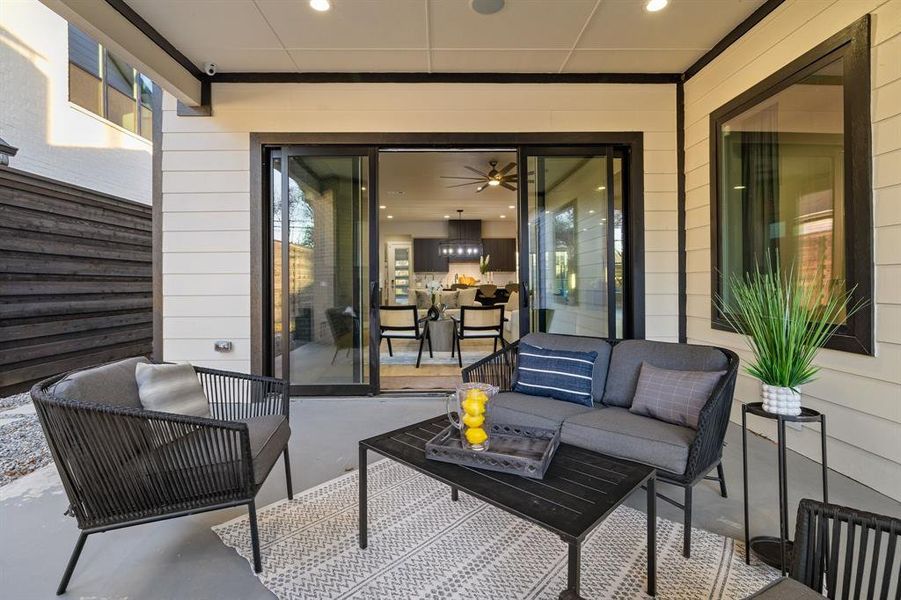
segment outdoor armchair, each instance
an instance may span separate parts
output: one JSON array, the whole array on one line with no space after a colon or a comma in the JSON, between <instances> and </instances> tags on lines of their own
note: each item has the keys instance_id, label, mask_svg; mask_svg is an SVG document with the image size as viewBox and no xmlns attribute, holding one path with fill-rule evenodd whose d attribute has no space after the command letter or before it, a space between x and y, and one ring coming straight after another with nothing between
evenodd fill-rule
<instances>
[{"instance_id":1,"label":"outdoor armchair","mask_svg":"<svg viewBox=\"0 0 901 600\"><path fill-rule=\"evenodd\" d=\"M799 504L789 577L778 579L750 597L761 600L820 598L824 595L831 599L888 599L901 597L901 519L807 499L803 499Z\"/></svg>"},{"instance_id":2,"label":"outdoor armchair","mask_svg":"<svg viewBox=\"0 0 901 600\"><path fill-rule=\"evenodd\" d=\"M133 378L134 365L144 359L136 358L50 378L35 385L30 393L70 505L69 513L75 517L81 532L56 593L64 593L88 535L197 513L243 505L248 506L255 572L261 572L255 501L256 495L280 455L284 457L288 497L293 497L287 444L291 432L288 425L289 401L286 384L282 380L195 367L210 407L209 418L151 411L141 408Z\"/></svg>"}]
</instances>

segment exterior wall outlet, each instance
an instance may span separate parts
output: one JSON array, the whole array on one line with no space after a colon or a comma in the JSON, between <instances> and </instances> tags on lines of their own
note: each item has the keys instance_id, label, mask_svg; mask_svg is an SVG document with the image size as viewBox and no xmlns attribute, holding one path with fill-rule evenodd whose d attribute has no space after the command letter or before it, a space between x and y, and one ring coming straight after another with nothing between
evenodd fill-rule
<instances>
[{"instance_id":1,"label":"exterior wall outlet","mask_svg":"<svg viewBox=\"0 0 901 600\"><path fill-rule=\"evenodd\" d=\"M214 343L214 350L217 352L231 352L233 349L233 344L231 341L223 340L219 340Z\"/></svg>"}]
</instances>

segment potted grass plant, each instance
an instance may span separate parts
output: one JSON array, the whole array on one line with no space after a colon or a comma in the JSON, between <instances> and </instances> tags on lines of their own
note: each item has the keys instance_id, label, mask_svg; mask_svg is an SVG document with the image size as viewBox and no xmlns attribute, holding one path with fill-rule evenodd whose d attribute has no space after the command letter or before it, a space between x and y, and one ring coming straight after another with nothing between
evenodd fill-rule
<instances>
[{"instance_id":1,"label":"potted grass plant","mask_svg":"<svg viewBox=\"0 0 901 600\"><path fill-rule=\"evenodd\" d=\"M795 416L801 414L801 399L800 386L813 380L819 369L812 363L818 351L828 340L837 325L863 307L864 302L851 303L853 289L847 290L842 280L824 281L822 265L816 276L809 280L801 279L793 264L786 273L779 266L778 256L775 261L766 262L777 265L772 269L761 269L759 263L753 272L741 276L733 275L729 282L733 299L728 305L721 296L716 297L719 310L729 325L745 336L754 356L753 362L745 368L748 373L762 382L763 409L776 414Z\"/></svg>"}]
</instances>

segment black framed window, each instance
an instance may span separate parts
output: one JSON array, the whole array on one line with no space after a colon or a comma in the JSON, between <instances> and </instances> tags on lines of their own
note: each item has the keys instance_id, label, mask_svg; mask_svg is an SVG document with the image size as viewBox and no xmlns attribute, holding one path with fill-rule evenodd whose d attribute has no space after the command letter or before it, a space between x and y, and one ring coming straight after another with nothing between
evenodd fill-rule
<instances>
[{"instance_id":1,"label":"black framed window","mask_svg":"<svg viewBox=\"0 0 901 600\"><path fill-rule=\"evenodd\" d=\"M152 99L153 83L147 76L139 73L126 62L118 58L89 36L70 24L68 32L69 48L69 98L71 102L147 139L152 139L153 123Z\"/></svg>"},{"instance_id":2,"label":"black framed window","mask_svg":"<svg viewBox=\"0 0 901 600\"><path fill-rule=\"evenodd\" d=\"M854 291L852 301L867 300L867 307L849 318L842 318L826 347L869 355L873 351L871 178L869 20L865 17L711 114L711 177L712 291L729 305L732 299L731 280L766 264L767 258L814 285L840 282ZM713 300L711 321L716 329L730 329Z\"/></svg>"}]
</instances>

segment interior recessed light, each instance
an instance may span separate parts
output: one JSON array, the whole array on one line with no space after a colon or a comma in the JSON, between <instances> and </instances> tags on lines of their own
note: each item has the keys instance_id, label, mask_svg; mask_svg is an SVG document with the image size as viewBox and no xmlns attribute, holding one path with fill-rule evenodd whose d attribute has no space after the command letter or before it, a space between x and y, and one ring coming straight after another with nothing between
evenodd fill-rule
<instances>
[{"instance_id":1,"label":"interior recessed light","mask_svg":"<svg viewBox=\"0 0 901 600\"><path fill-rule=\"evenodd\" d=\"M589 209L589 214L594 214L595 212L595 210L591 209L590 211Z\"/></svg>"},{"instance_id":2,"label":"interior recessed light","mask_svg":"<svg viewBox=\"0 0 901 600\"><path fill-rule=\"evenodd\" d=\"M742 185L737 185L732 188L735 190L742 190L746 189L746 186Z\"/></svg>"},{"instance_id":3,"label":"interior recessed light","mask_svg":"<svg viewBox=\"0 0 901 600\"><path fill-rule=\"evenodd\" d=\"M380 205L379 208L383 210L387 208L387 206L385 205Z\"/></svg>"},{"instance_id":4,"label":"interior recessed light","mask_svg":"<svg viewBox=\"0 0 901 600\"><path fill-rule=\"evenodd\" d=\"M500 216L501 220L502 219L506 218L506 215L502 214Z\"/></svg>"},{"instance_id":5,"label":"interior recessed light","mask_svg":"<svg viewBox=\"0 0 901 600\"><path fill-rule=\"evenodd\" d=\"M607 188L604 186L600 186L595 189L598 191L603 191Z\"/></svg>"},{"instance_id":6,"label":"interior recessed light","mask_svg":"<svg viewBox=\"0 0 901 600\"><path fill-rule=\"evenodd\" d=\"M319 12L323 12L328 11L331 7L329 0L310 0L309 4L311 8Z\"/></svg>"},{"instance_id":7,"label":"interior recessed light","mask_svg":"<svg viewBox=\"0 0 901 600\"><path fill-rule=\"evenodd\" d=\"M450 217L450 215L444 215L443 218L445 219L449 219Z\"/></svg>"},{"instance_id":8,"label":"interior recessed light","mask_svg":"<svg viewBox=\"0 0 901 600\"><path fill-rule=\"evenodd\" d=\"M515 209L515 205L510 205L509 204L508 209Z\"/></svg>"},{"instance_id":9,"label":"interior recessed light","mask_svg":"<svg viewBox=\"0 0 901 600\"><path fill-rule=\"evenodd\" d=\"M392 219L394 218L393 215L387 215L387 219Z\"/></svg>"},{"instance_id":10,"label":"interior recessed light","mask_svg":"<svg viewBox=\"0 0 901 600\"><path fill-rule=\"evenodd\" d=\"M367 188L365 186L361 186L361 189L362 191L366 191Z\"/></svg>"},{"instance_id":11,"label":"interior recessed light","mask_svg":"<svg viewBox=\"0 0 901 600\"><path fill-rule=\"evenodd\" d=\"M648 0L645 6L645 9L650 12L656 12L661 10L667 6L669 0Z\"/></svg>"}]
</instances>

